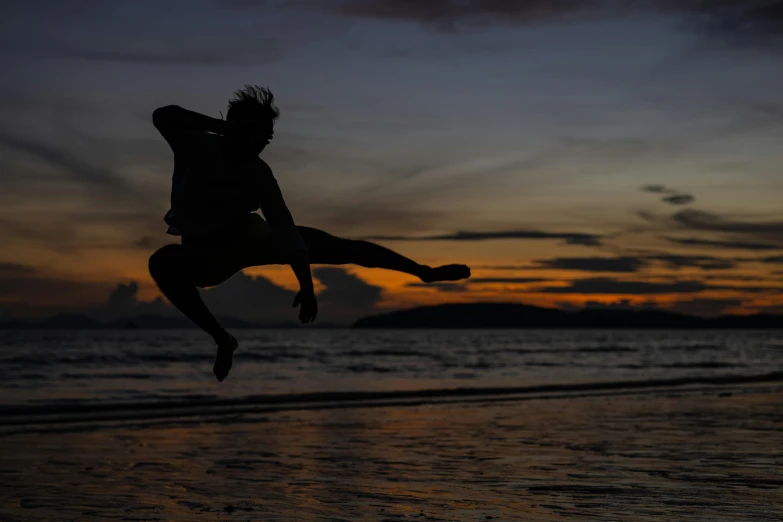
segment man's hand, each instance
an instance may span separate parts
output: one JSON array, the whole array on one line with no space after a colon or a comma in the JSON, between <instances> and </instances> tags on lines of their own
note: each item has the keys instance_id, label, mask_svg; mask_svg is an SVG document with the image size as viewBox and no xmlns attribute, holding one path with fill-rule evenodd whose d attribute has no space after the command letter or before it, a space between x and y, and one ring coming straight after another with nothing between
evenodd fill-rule
<instances>
[{"instance_id":1,"label":"man's hand","mask_svg":"<svg viewBox=\"0 0 783 522\"><path fill-rule=\"evenodd\" d=\"M317 315L317 303L314 291L310 290L300 290L296 295L292 306L295 307L301 305L299 316L300 319L303 324L314 321Z\"/></svg>"}]
</instances>

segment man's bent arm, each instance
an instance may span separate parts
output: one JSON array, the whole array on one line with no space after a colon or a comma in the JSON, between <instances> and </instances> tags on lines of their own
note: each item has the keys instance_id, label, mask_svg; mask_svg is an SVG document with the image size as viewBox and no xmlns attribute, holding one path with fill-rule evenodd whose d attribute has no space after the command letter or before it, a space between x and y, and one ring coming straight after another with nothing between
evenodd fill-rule
<instances>
[{"instance_id":1,"label":"man's bent arm","mask_svg":"<svg viewBox=\"0 0 783 522\"><path fill-rule=\"evenodd\" d=\"M153 123L174 151L182 143L182 139L189 133L207 132L221 134L225 133L226 121L214 118L173 105L157 108L152 115Z\"/></svg>"},{"instance_id":2,"label":"man's bent arm","mask_svg":"<svg viewBox=\"0 0 783 522\"><path fill-rule=\"evenodd\" d=\"M265 165L267 172L262 173L262 184L260 192L261 210L268 223L279 246L284 253L298 280L302 291L313 292L313 285L308 256L308 249L301 236L285 203L280 189L270 170Z\"/></svg>"},{"instance_id":3,"label":"man's bent arm","mask_svg":"<svg viewBox=\"0 0 783 522\"><path fill-rule=\"evenodd\" d=\"M293 260L290 265L300 285L300 290L307 293L314 293L314 289L309 261L305 260Z\"/></svg>"}]
</instances>

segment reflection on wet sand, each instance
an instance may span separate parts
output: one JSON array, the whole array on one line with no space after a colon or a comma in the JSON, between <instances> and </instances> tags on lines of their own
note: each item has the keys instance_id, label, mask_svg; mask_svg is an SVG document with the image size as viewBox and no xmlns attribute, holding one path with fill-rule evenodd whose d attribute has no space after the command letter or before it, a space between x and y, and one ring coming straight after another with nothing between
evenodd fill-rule
<instances>
[{"instance_id":1,"label":"reflection on wet sand","mask_svg":"<svg viewBox=\"0 0 783 522\"><path fill-rule=\"evenodd\" d=\"M707 389L491 403L464 403L279 412L258 416L202 418L200 422L164 427L150 426L96 429L63 433L6 434L2 439L0 520L91 519L178 520L559 520L565 518L609 520L778 520L783 496L782 448L783 390L778 383Z\"/></svg>"}]
</instances>

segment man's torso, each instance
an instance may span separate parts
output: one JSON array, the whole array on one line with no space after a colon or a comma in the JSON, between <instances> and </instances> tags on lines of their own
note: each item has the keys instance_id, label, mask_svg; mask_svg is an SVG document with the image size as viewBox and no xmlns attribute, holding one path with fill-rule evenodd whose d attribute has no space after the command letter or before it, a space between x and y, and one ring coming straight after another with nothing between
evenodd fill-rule
<instances>
[{"instance_id":1,"label":"man's torso","mask_svg":"<svg viewBox=\"0 0 783 522\"><path fill-rule=\"evenodd\" d=\"M263 162L257 157L248 161L238 162L227 157L220 144L218 136L206 133L199 133L184 147L175 154L174 169L172 180L171 208L164 218L169 226L168 234L177 235L204 235L219 229L259 208L257 194L257 179L262 169Z\"/></svg>"}]
</instances>

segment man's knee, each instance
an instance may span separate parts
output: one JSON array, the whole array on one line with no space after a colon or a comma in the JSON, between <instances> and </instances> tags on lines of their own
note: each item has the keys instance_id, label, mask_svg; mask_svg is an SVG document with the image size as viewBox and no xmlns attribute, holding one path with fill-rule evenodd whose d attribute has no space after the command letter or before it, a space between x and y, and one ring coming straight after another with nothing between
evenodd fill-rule
<instances>
[{"instance_id":1,"label":"man's knee","mask_svg":"<svg viewBox=\"0 0 783 522\"><path fill-rule=\"evenodd\" d=\"M169 274L179 266L179 270L182 270L183 252L182 253L183 246L172 244L161 248L151 255L148 264L149 273L156 281L164 277Z\"/></svg>"}]
</instances>

